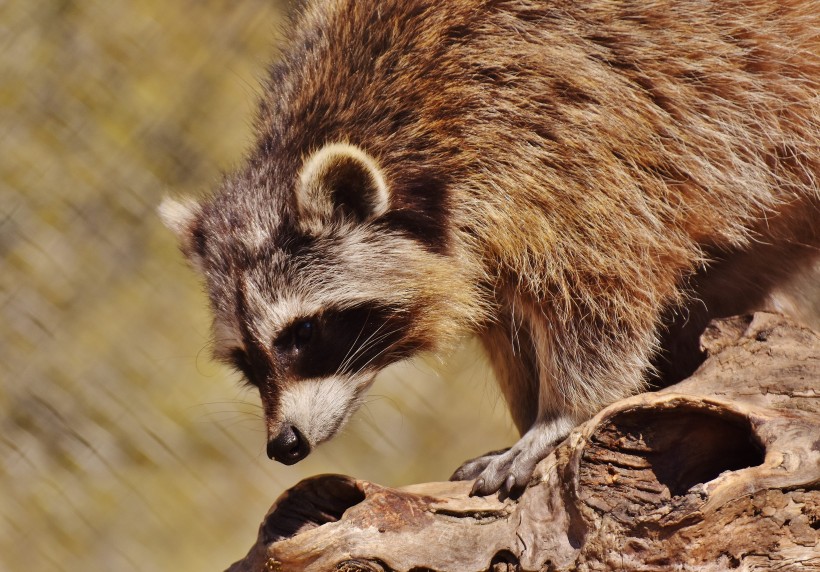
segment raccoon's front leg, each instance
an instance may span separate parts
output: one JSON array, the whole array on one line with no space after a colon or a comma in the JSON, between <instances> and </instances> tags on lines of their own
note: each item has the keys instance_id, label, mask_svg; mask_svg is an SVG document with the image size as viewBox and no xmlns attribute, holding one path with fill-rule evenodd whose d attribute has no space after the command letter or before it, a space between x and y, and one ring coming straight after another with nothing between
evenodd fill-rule
<instances>
[{"instance_id":1,"label":"raccoon's front leg","mask_svg":"<svg viewBox=\"0 0 820 572\"><path fill-rule=\"evenodd\" d=\"M491 452L462 464L452 476L451 480L476 480L471 494L489 495L504 486L509 491L523 487L531 475L536 464L550 453L553 448L581 419L578 415L561 410L562 396L556 395L554 379L545 379L546 372L538 365L543 362L543 344L539 360L539 343L547 344L540 334L546 328L520 314L514 315L511 303L497 323L483 333L482 340L494 370L495 376L509 409L513 420L522 436L512 448Z\"/></svg>"},{"instance_id":2,"label":"raccoon's front leg","mask_svg":"<svg viewBox=\"0 0 820 572\"><path fill-rule=\"evenodd\" d=\"M647 365L654 334L650 321L641 328L631 330L622 323L592 318L590 323L562 323L548 318L548 308L531 308L518 304L524 311L484 337L498 382L522 437L509 450L485 456L466 463L453 476L458 479L476 478L471 494L489 495L503 488L508 492L525 487L535 467L577 425L609 403L637 392L643 387L643 370Z\"/></svg>"},{"instance_id":3,"label":"raccoon's front leg","mask_svg":"<svg viewBox=\"0 0 820 572\"><path fill-rule=\"evenodd\" d=\"M510 413L520 435L526 434L538 417L539 390L537 361L529 330L522 327L520 318L513 319L509 305L500 315L497 323L489 327L482 333L481 340ZM466 461L454 472L450 479L456 481L476 479L492 461L509 452L511 448L499 449Z\"/></svg>"}]
</instances>

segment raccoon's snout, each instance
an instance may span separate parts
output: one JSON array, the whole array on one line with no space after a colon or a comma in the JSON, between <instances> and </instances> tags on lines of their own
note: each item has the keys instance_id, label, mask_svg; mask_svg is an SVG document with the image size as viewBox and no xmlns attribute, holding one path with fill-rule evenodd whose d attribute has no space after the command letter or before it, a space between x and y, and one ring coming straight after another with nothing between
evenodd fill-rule
<instances>
[{"instance_id":1,"label":"raccoon's snout","mask_svg":"<svg viewBox=\"0 0 820 572\"><path fill-rule=\"evenodd\" d=\"M267 447L267 453L268 457L286 465L291 465L296 463L305 458L310 452L310 445L307 440L295 426L287 425L282 428L279 434L268 442Z\"/></svg>"}]
</instances>

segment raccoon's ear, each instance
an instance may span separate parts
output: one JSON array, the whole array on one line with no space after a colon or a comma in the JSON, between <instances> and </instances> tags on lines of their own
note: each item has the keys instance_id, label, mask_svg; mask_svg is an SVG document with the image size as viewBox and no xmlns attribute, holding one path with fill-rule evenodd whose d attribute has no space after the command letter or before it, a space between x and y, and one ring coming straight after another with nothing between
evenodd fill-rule
<instances>
[{"instance_id":1,"label":"raccoon's ear","mask_svg":"<svg viewBox=\"0 0 820 572\"><path fill-rule=\"evenodd\" d=\"M179 242L180 248L184 254L195 268L201 268L201 241L198 230L198 220L201 210L201 206L195 200L188 198L177 200L169 197L165 197L158 208L158 213L165 226L175 234Z\"/></svg>"},{"instance_id":2,"label":"raccoon's ear","mask_svg":"<svg viewBox=\"0 0 820 572\"><path fill-rule=\"evenodd\" d=\"M389 191L381 170L373 158L357 147L347 144L336 143L327 145L308 158L305 162L300 175L297 193L297 206L301 215L311 217L317 216L322 220L328 220L335 215L351 216L360 223L386 213L389 206Z\"/></svg>"}]
</instances>

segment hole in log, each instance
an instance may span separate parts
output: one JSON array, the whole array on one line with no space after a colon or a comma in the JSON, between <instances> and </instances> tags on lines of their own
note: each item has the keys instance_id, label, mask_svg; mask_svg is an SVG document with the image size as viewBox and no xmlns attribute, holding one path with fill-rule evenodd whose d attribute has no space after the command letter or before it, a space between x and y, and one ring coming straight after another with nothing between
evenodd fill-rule
<instances>
[{"instance_id":1,"label":"hole in log","mask_svg":"<svg viewBox=\"0 0 820 572\"><path fill-rule=\"evenodd\" d=\"M584 472L588 479L626 488L636 487L644 491L654 490L653 481L667 488L672 497L684 495L694 485L710 481L725 471L733 471L762 464L765 453L757 441L747 419L733 412L709 410L689 405L679 405L671 409L643 408L622 413L614 417L600 427L583 456L588 464Z\"/></svg>"},{"instance_id":2,"label":"hole in log","mask_svg":"<svg viewBox=\"0 0 820 572\"><path fill-rule=\"evenodd\" d=\"M673 496L682 495L694 485L711 481L725 471L734 471L762 464L764 460L764 452L755 439L748 421L742 417L719 416L702 410L677 409L670 411L653 411L648 415L643 416L639 423L649 425L642 430L646 444L654 451L648 457L658 481L667 487Z\"/></svg>"},{"instance_id":3,"label":"hole in log","mask_svg":"<svg viewBox=\"0 0 820 572\"><path fill-rule=\"evenodd\" d=\"M520 563L513 553L508 550L500 550L493 558L488 572L518 572L520 569Z\"/></svg>"},{"instance_id":4,"label":"hole in log","mask_svg":"<svg viewBox=\"0 0 820 572\"><path fill-rule=\"evenodd\" d=\"M365 495L354 480L347 477L334 475L323 475L302 481L282 495L277 501L275 507L262 524L260 536L263 543L267 544L291 537L297 534L328 523L339 521L347 509L365 500Z\"/></svg>"},{"instance_id":5,"label":"hole in log","mask_svg":"<svg viewBox=\"0 0 820 572\"><path fill-rule=\"evenodd\" d=\"M652 411L647 415L641 415L633 429L639 429L641 425L644 442L653 450L647 457L659 482L669 488L669 492L674 496L682 495L696 484L709 482L725 471L734 471L763 464L763 451L757 443L747 420L743 417L719 415L702 410L681 408L670 411Z\"/></svg>"}]
</instances>

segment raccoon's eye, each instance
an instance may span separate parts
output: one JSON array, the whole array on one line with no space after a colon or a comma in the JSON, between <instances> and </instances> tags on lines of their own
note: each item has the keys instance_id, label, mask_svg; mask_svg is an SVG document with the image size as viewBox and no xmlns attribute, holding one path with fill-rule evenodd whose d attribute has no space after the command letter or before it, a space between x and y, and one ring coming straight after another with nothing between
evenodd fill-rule
<instances>
[{"instance_id":1,"label":"raccoon's eye","mask_svg":"<svg viewBox=\"0 0 820 572\"><path fill-rule=\"evenodd\" d=\"M281 349L286 350L300 349L309 344L314 337L317 326L315 320L307 319L296 322L284 331L273 343Z\"/></svg>"},{"instance_id":2,"label":"raccoon's eye","mask_svg":"<svg viewBox=\"0 0 820 572\"><path fill-rule=\"evenodd\" d=\"M301 347L310 342L314 334L315 328L315 323L311 320L305 320L296 324L294 329L293 336L294 345L297 347Z\"/></svg>"}]
</instances>

